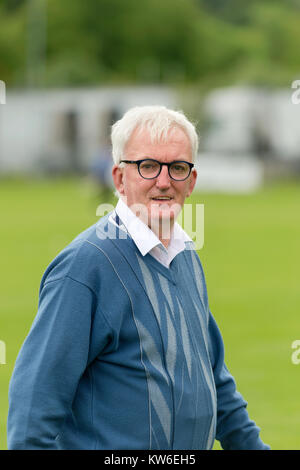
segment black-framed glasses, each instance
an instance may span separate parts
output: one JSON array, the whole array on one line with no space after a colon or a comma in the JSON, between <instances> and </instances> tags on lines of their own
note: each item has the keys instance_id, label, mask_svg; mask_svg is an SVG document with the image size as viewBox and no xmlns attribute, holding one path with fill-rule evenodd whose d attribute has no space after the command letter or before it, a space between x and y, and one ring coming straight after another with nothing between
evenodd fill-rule
<instances>
[{"instance_id":1,"label":"black-framed glasses","mask_svg":"<svg viewBox=\"0 0 300 470\"><path fill-rule=\"evenodd\" d=\"M135 164L137 165L140 176L145 179L153 179L158 177L161 172L163 164L168 167L168 173L171 179L178 181L183 181L189 177L194 164L184 161L175 161L168 163L163 163L158 161L154 159L147 158L140 160L121 160L120 163Z\"/></svg>"}]
</instances>

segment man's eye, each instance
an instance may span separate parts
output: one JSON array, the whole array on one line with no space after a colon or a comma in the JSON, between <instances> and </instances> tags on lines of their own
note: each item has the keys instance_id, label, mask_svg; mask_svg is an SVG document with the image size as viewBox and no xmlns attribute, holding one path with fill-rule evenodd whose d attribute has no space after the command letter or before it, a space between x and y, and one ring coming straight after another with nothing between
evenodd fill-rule
<instances>
[{"instance_id":1,"label":"man's eye","mask_svg":"<svg viewBox=\"0 0 300 470\"><path fill-rule=\"evenodd\" d=\"M175 171L181 172L179 171L185 171L186 167L183 165L175 164L177 165L172 165L172 169Z\"/></svg>"},{"instance_id":2,"label":"man's eye","mask_svg":"<svg viewBox=\"0 0 300 470\"><path fill-rule=\"evenodd\" d=\"M157 167L157 164L149 162L145 163L144 163L141 165L142 169L147 169L145 170L153 169Z\"/></svg>"}]
</instances>

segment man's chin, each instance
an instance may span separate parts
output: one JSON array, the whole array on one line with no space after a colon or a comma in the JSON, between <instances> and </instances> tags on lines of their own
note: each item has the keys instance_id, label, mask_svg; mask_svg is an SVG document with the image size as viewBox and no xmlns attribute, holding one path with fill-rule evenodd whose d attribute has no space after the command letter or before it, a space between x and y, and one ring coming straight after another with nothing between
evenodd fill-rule
<instances>
[{"instance_id":1,"label":"man's chin","mask_svg":"<svg viewBox=\"0 0 300 470\"><path fill-rule=\"evenodd\" d=\"M158 221L174 221L180 213L181 207L179 204L173 203L174 204L166 203L157 203L155 202L151 204L151 205L148 212L148 216L152 219Z\"/></svg>"},{"instance_id":2,"label":"man's chin","mask_svg":"<svg viewBox=\"0 0 300 470\"><path fill-rule=\"evenodd\" d=\"M170 210L160 209L154 209L156 210L151 210L149 215L151 219L156 220L171 220L175 219L175 215L174 211Z\"/></svg>"},{"instance_id":3,"label":"man's chin","mask_svg":"<svg viewBox=\"0 0 300 470\"><path fill-rule=\"evenodd\" d=\"M164 206L159 204L160 205L152 205L148 213L148 225L150 229L154 232L158 234L159 233L160 238L169 239L175 221L178 214L176 214L176 210L170 206L166 204Z\"/></svg>"}]
</instances>

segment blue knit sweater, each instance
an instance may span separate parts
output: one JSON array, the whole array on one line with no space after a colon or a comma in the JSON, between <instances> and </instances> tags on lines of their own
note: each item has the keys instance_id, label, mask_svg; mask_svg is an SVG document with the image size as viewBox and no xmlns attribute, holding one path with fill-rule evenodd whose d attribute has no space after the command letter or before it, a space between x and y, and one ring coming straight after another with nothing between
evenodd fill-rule
<instances>
[{"instance_id":1,"label":"blue knit sweater","mask_svg":"<svg viewBox=\"0 0 300 470\"><path fill-rule=\"evenodd\" d=\"M41 284L38 313L18 356L9 389L8 449L211 449L216 437L225 449L268 449L259 437L259 429L248 417L246 403L236 389L234 380L225 366L223 344L219 330L209 310L205 281L201 264L195 250L188 249L178 254L167 269L150 255L141 256L134 243L109 222L107 216L81 234L54 259L45 272Z\"/></svg>"}]
</instances>

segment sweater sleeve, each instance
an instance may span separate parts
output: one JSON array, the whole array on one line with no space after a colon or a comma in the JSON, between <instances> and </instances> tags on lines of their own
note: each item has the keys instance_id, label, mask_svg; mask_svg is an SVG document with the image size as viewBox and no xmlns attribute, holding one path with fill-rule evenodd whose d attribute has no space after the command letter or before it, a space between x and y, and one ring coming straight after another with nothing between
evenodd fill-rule
<instances>
[{"instance_id":1,"label":"sweater sleeve","mask_svg":"<svg viewBox=\"0 0 300 470\"><path fill-rule=\"evenodd\" d=\"M28 335L19 353L9 387L9 409L7 425L8 431L8 449L56 449L56 439L62 427L66 416L70 411L72 403L80 377L84 372L88 362L92 319L92 313L95 307L95 295L88 287L81 283L66 276L60 279L46 282L41 290L38 312Z\"/></svg>"},{"instance_id":2,"label":"sweater sleeve","mask_svg":"<svg viewBox=\"0 0 300 470\"><path fill-rule=\"evenodd\" d=\"M213 361L213 370L215 381L217 396L217 424L216 439L220 441L221 445L224 450L270 450L269 446L263 443L259 436L260 429L256 425L249 417L246 409L247 403L236 389L235 381L224 363L224 350L223 341L218 327L213 317L210 312L209 329Z\"/></svg>"}]
</instances>

